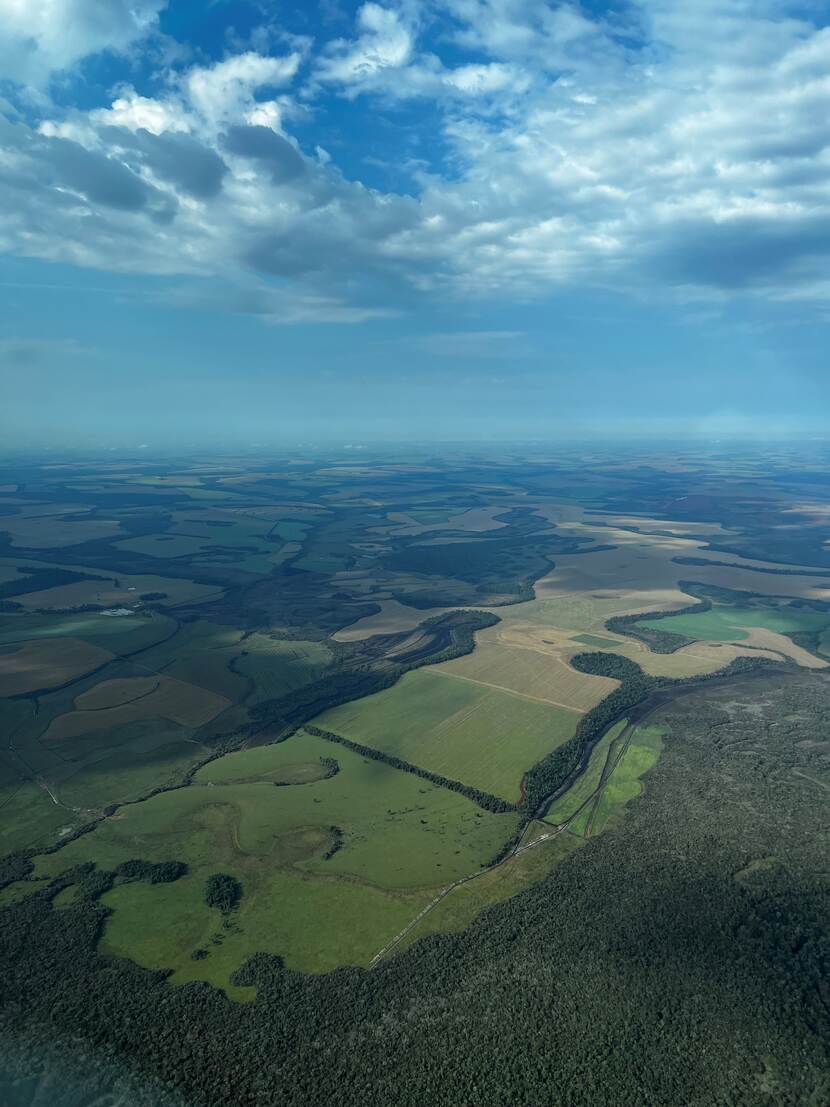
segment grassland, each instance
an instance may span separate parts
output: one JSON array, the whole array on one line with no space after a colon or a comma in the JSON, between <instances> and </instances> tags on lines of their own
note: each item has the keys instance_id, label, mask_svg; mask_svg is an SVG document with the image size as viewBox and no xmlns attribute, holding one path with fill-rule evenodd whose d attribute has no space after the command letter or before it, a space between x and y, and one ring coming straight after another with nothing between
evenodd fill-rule
<instances>
[{"instance_id":1,"label":"grassland","mask_svg":"<svg viewBox=\"0 0 830 1107\"><path fill-rule=\"evenodd\" d=\"M559 707L450 676L429 668L406 674L393 688L329 711L314 720L315 725L403 759L418 766L514 802L519 799L521 779L525 771L574 733L579 714Z\"/></svg>"},{"instance_id":2,"label":"grassland","mask_svg":"<svg viewBox=\"0 0 830 1107\"><path fill-rule=\"evenodd\" d=\"M148 612L136 612L123 616L108 616L95 613L75 613L67 615L14 615L0 618L0 645L38 639L77 638L119 654L127 654L144 649L171 636L176 629L176 623L168 617Z\"/></svg>"},{"instance_id":3,"label":"grassland","mask_svg":"<svg viewBox=\"0 0 830 1107\"><path fill-rule=\"evenodd\" d=\"M157 887L118 889L111 894L116 911L105 935L108 946L148 964L175 967L177 980L204 978L225 987L229 971L262 947L280 953L294 966L317 972L345 961L364 964L415 913L430 891L486 864L516 827L516 815L489 815L459 795L304 733L281 744L233 753L200 769L193 785L121 809L94 831L37 862L39 874L58 872L79 861L91 859L108 868L137 855L152 861L185 860L192 875L175 885L178 894ZM222 933L221 954L216 956L209 937L220 929L219 920L202 903L203 880L218 869L238 877L245 890L237 931ZM340 769L334 776L275 788L277 778L307 771L334 754ZM343 835L343 847L326 860L335 824ZM211 956L195 963L190 954L206 942ZM142 910L140 927L133 912L140 905Z\"/></svg>"},{"instance_id":4,"label":"grassland","mask_svg":"<svg viewBox=\"0 0 830 1107\"><path fill-rule=\"evenodd\" d=\"M585 838L601 833L610 819L620 814L627 803L642 792L641 779L659 759L665 728L645 725L637 727L628 735L626 721L621 721L608 730L595 746L586 769L569 790L554 802L545 816L545 821L558 826L566 826L569 834Z\"/></svg>"},{"instance_id":5,"label":"grassland","mask_svg":"<svg viewBox=\"0 0 830 1107\"><path fill-rule=\"evenodd\" d=\"M612 817L620 814L627 803L638 796L643 790L642 778L656 763L660 756L665 729L659 726L643 726L636 729L627 748L603 787L590 821L587 826L587 834L594 835L601 832Z\"/></svg>"},{"instance_id":6,"label":"grassland","mask_svg":"<svg viewBox=\"0 0 830 1107\"><path fill-rule=\"evenodd\" d=\"M748 639L750 628L764 628L786 636L797 634L821 634L830 628L830 614L800 609L768 607L763 608L717 605L705 611L677 615L657 620L642 619L638 624L655 629L696 639L723 642L742 641Z\"/></svg>"},{"instance_id":7,"label":"grassland","mask_svg":"<svg viewBox=\"0 0 830 1107\"><path fill-rule=\"evenodd\" d=\"M27 610L55 609L59 611L91 605L107 608L125 605L135 605L143 594L160 594L162 598L156 601L163 606L172 606L177 604L203 601L222 593L214 586L200 584L190 580L148 574L119 577L117 585L113 580L97 580L81 581L28 593L14 598Z\"/></svg>"},{"instance_id":8,"label":"grassland","mask_svg":"<svg viewBox=\"0 0 830 1107\"><path fill-rule=\"evenodd\" d=\"M332 653L328 646L320 642L275 639L262 634L252 634L245 639L242 650L234 663L234 671L248 679L251 689L248 702L252 704L268 699L283 696L297 688L319 678L332 661Z\"/></svg>"},{"instance_id":9,"label":"grassland","mask_svg":"<svg viewBox=\"0 0 830 1107\"><path fill-rule=\"evenodd\" d=\"M79 520L62 518L60 514L34 515L25 512L20 515L2 517L2 530L10 534L12 546L36 549L56 549L118 535L120 531L120 523L116 520L99 519Z\"/></svg>"},{"instance_id":10,"label":"grassland","mask_svg":"<svg viewBox=\"0 0 830 1107\"><path fill-rule=\"evenodd\" d=\"M194 728L209 722L231 704L228 699L191 684L164 676L150 678L129 678L106 681L90 690L75 701L76 710L61 715L52 722L43 737L43 742L55 742L102 730L118 730L138 721L159 717L186 727ZM101 707L101 699L124 696L120 704Z\"/></svg>"},{"instance_id":11,"label":"grassland","mask_svg":"<svg viewBox=\"0 0 830 1107\"><path fill-rule=\"evenodd\" d=\"M563 861L583 843L574 835L563 833L551 837L538 845L515 856L496 868L455 888L409 932L396 948L396 952L401 952L418 940L430 934L459 932L467 928L482 912L496 904L514 896L537 883L555 866ZM480 925L487 925L484 919Z\"/></svg>"},{"instance_id":12,"label":"grassland","mask_svg":"<svg viewBox=\"0 0 830 1107\"><path fill-rule=\"evenodd\" d=\"M624 719L609 729L596 744L591 754L587 767L570 788L552 804L545 817L545 821L557 825L567 824L588 802L595 794L600 785L607 761L610 748L627 724Z\"/></svg>"},{"instance_id":13,"label":"grassland","mask_svg":"<svg viewBox=\"0 0 830 1107\"><path fill-rule=\"evenodd\" d=\"M572 640L581 644L589 646L596 649L612 649L616 648L621 644L618 640L596 635L588 634L572 635Z\"/></svg>"},{"instance_id":14,"label":"grassland","mask_svg":"<svg viewBox=\"0 0 830 1107\"><path fill-rule=\"evenodd\" d=\"M0 696L16 696L61 686L99 668L111 660L113 655L102 648L72 637L34 639L0 646Z\"/></svg>"}]
</instances>

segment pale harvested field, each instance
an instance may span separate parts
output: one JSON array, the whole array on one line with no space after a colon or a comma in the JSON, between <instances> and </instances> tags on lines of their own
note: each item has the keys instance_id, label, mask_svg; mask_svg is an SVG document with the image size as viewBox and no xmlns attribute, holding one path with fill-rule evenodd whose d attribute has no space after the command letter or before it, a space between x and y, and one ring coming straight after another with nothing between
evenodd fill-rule
<instances>
[{"instance_id":1,"label":"pale harvested field","mask_svg":"<svg viewBox=\"0 0 830 1107\"><path fill-rule=\"evenodd\" d=\"M676 678L707 675L723 668L738 657L764 657L777 661L781 659L780 654L767 649L749 649L747 639L742 644L697 642L670 654L658 654L649 650L641 643L632 641L616 651L636 662L650 675Z\"/></svg>"},{"instance_id":2,"label":"pale harvested field","mask_svg":"<svg viewBox=\"0 0 830 1107\"><path fill-rule=\"evenodd\" d=\"M755 591L765 595L824 600L830 599L830 578L780 575L755 571L759 568L780 569L778 565L703 550L700 542L691 539L639 534L610 527L598 528L577 523L564 523L561 528L592 539L599 543L615 545L615 549L589 554L560 555L556 560L556 569L543 581L548 595L557 591L580 592L605 589L611 592L631 591L650 592L675 588L679 580L692 580L742 591ZM679 556L734 562L740 568L678 564L672 559Z\"/></svg>"},{"instance_id":3,"label":"pale harvested field","mask_svg":"<svg viewBox=\"0 0 830 1107\"><path fill-rule=\"evenodd\" d=\"M18 645L5 647L0 650L0 696L15 696L42 689L59 687L98 668L113 658L113 654L106 650L72 637L29 639Z\"/></svg>"},{"instance_id":4,"label":"pale harvested field","mask_svg":"<svg viewBox=\"0 0 830 1107\"><path fill-rule=\"evenodd\" d=\"M828 667L828 662L812 654L795 643L787 636L765 628L748 628L744 644L756 646L766 651L774 651L791 658L803 667L818 669Z\"/></svg>"},{"instance_id":5,"label":"pale harvested field","mask_svg":"<svg viewBox=\"0 0 830 1107\"><path fill-rule=\"evenodd\" d=\"M619 682L578 672L569 666L561 648L540 641L538 647L532 639L519 646L520 639L494 637L484 641L484 632L480 632L477 648L472 654L435 666L433 671L478 682L488 686L515 693L580 712L589 710L614 690Z\"/></svg>"},{"instance_id":6,"label":"pale harvested field","mask_svg":"<svg viewBox=\"0 0 830 1107\"><path fill-rule=\"evenodd\" d=\"M701 542L688 538L634 533L611 527L592 527L579 522L580 509L547 505L540 512L563 528L602 544L612 543L618 548L603 552L557 556L555 568L535 585L535 600L495 610L502 622L476 634L477 648L473 655L446 663L442 668L495 686L587 710L614 688L614 682L576 673L567 663L572 656L589 648L571 640L576 633L596 633L617 641L616 652L639 663L647 673L658 676L683 677L713 673L740 656L790 657L812 667L824 664L786 638L766 632L737 644L696 642L672 654L655 654L643 644L608 631L605 624L611 616L677 610L694 601L677 583L686 579L770 595L830 599L827 579L773 575L755 570L768 564L729 556L740 568L677 565L672 559L678 555L724 559L724 555L701 550ZM528 659L535 654L549 657L550 666L534 664ZM655 520L662 530L671 529L670 521Z\"/></svg>"},{"instance_id":7,"label":"pale harvested field","mask_svg":"<svg viewBox=\"0 0 830 1107\"><path fill-rule=\"evenodd\" d=\"M606 523L618 528L636 528L644 533L667 532L679 537L701 537L730 535L736 533L719 523L668 520L645 516L611 515L603 514L586 509L582 520L587 524L596 523Z\"/></svg>"},{"instance_id":8,"label":"pale harvested field","mask_svg":"<svg viewBox=\"0 0 830 1107\"><path fill-rule=\"evenodd\" d=\"M103 693L104 701L112 692L112 685L117 685L115 695L129 695L128 685L139 694L129 702L122 701L121 705L90 710L86 697L91 695L95 703L95 687L75 701L76 708L85 700L85 708L66 713L53 720L43 736L44 741L67 739L87 733L125 726L143 719L162 718L192 729L209 722L230 704L231 700L186 682L163 676L154 677L156 688L146 692L147 678L132 678L107 682Z\"/></svg>"}]
</instances>

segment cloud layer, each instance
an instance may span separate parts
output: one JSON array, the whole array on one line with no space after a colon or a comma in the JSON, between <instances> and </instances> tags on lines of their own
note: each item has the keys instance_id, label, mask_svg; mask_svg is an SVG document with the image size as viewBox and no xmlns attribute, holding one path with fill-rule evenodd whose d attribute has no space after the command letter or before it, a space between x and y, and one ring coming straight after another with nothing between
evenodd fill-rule
<instances>
[{"instance_id":1,"label":"cloud layer","mask_svg":"<svg viewBox=\"0 0 830 1107\"><path fill-rule=\"evenodd\" d=\"M830 290L830 28L819 25L819 7L776 0L640 0L604 13L536 0L409 0L361 5L349 35L299 39L286 27L268 40L282 45L237 50L221 57L158 62L158 23L163 0L0 0L0 60L10 102L0 124L0 248L11 253L121 271L187 275L234 282L239 308L276 320L311 319L358 320L405 309L422 298L523 300L577 285L630 290L640 296L797 298L824 301ZM376 115L404 111L408 129L440 127L440 164L400 168L399 190L371 188L313 142L314 118L335 103L358 137ZM102 51L124 58L124 81L103 104L83 111L53 92L83 80L79 64Z\"/></svg>"}]
</instances>

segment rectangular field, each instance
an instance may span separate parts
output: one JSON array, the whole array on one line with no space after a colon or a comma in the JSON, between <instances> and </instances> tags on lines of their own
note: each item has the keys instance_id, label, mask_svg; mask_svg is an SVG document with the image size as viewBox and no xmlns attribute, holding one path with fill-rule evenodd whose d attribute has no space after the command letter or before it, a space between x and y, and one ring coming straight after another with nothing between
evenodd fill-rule
<instances>
[{"instance_id":1,"label":"rectangular field","mask_svg":"<svg viewBox=\"0 0 830 1107\"><path fill-rule=\"evenodd\" d=\"M315 725L403 759L418 766L513 801L518 801L522 777L530 767L573 735L580 716L576 712L447 675L437 669L426 668L406 674L393 688L326 712L314 720Z\"/></svg>"},{"instance_id":2,"label":"rectangular field","mask_svg":"<svg viewBox=\"0 0 830 1107\"><path fill-rule=\"evenodd\" d=\"M524 648L520 645L499 640L483 641L481 635L473 653L435 667L435 671L463 678L541 701L579 713L589 710L617 687L615 681L578 672L569 666L562 657L544 649Z\"/></svg>"}]
</instances>

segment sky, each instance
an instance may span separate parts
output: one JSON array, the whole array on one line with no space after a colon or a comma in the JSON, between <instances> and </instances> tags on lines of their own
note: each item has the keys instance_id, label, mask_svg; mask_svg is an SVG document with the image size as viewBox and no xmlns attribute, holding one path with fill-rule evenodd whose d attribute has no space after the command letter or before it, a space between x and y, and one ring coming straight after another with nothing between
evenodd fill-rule
<instances>
[{"instance_id":1,"label":"sky","mask_svg":"<svg viewBox=\"0 0 830 1107\"><path fill-rule=\"evenodd\" d=\"M830 3L811 0L587 0L583 4L523 0L0 0L0 433L7 446L259 445L407 440L555 440L559 438L830 434Z\"/></svg>"}]
</instances>

